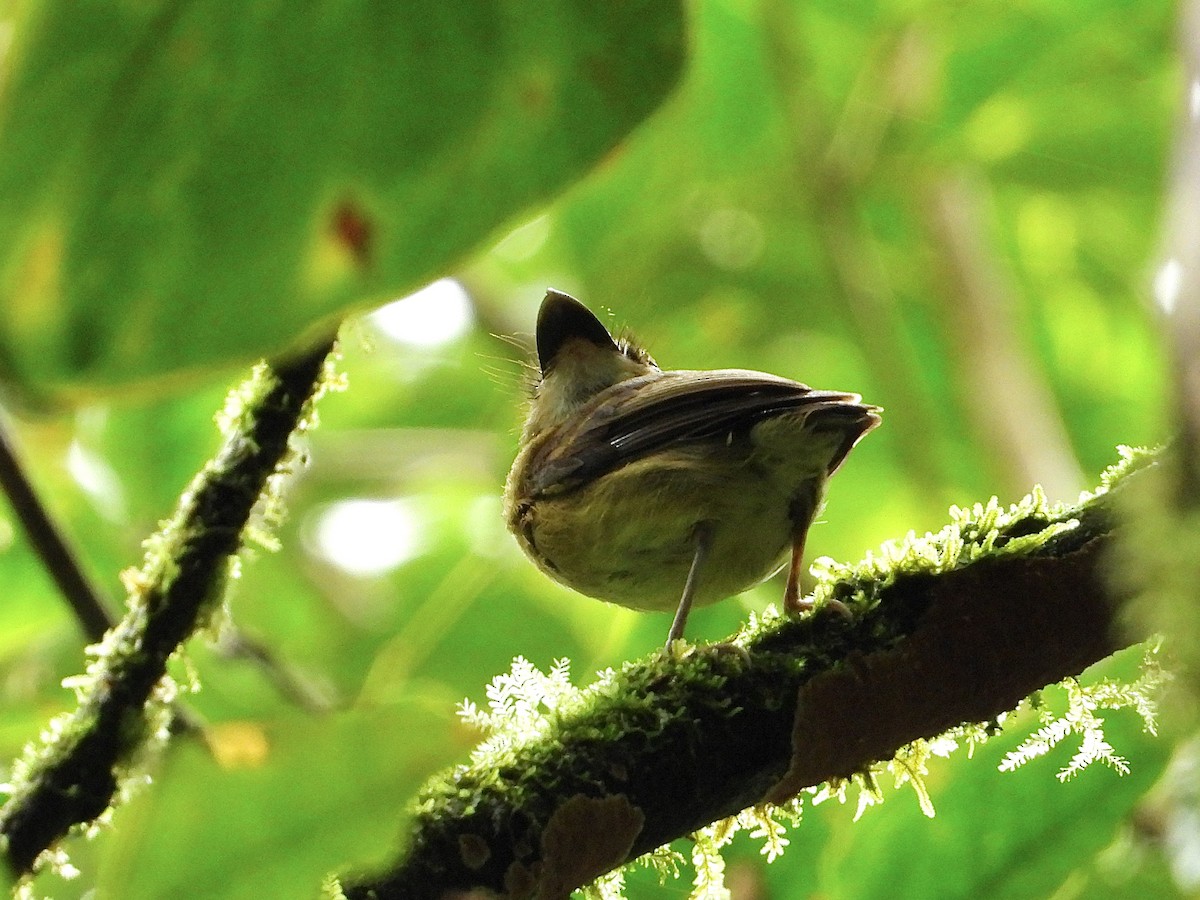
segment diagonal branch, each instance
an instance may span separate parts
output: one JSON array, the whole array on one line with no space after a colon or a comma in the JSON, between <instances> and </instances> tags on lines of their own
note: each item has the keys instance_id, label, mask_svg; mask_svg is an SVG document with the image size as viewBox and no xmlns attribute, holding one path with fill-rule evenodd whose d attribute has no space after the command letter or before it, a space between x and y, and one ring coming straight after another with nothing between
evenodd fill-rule
<instances>
[{"instance_id":1,"label":"diagonal branch","mask_svg":"<svg viewBox=\"0 0 1200 900\"><path fill-rule=\"evenodd\" d=\"M392 871L343 885L349 900L505 895L510 898L557 899L621 863L764 800L782 802L809 786L862 771L917 739L934 736L962 723L987 722L1045 685L1078 673L1128 642L1116 625L1100 562L1114 540L1112 502L1155 470L1141 461L1078 507L1050 509L1036 495L1006 515L992 504L962 515L935 539L911 544L904 559L863 563L821 588L855 612L850 618L828 605L802 620L774 620L739 641L748 654L699 651L681 660L658 656L630 664L589 695L581 707L554 714L545 734L447 773L426 788L405 854Z\"/></svg>"},{"instance_id":2,"label":"diagonal branch","mask_svg":"<svg viewBox=\"0 0 1200 900\"><path fill-rule=\"evenodd\" d=\"M31 872L40 854L65 835L71 826L92 821L112 805L122 779L139 750L163 736L163 702L172 699L165 668L171 655L199 628L204 626L218 605L230 562L241 546L243 532L272 478L291 464L291 434L307 426L313 401L326 385L326 361L333 345L329 341L313 351L276 368L261 366L240 392L241 408L230 423L225 444L184 493L175 514L148 545L143 571L128 577L129 611L105 638L86 675L77 682L81 702L72 714L52 726L45 744L15 766L9 799L0 812L0 852L15 873Z\"/></svg>"}]
</instances>

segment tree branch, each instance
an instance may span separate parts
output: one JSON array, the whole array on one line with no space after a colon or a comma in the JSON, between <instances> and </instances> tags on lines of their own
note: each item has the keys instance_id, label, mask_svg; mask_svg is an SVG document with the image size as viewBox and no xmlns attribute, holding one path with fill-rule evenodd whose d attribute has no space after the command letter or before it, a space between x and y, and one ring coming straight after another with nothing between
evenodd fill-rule
<instances>
[{"instance_id":1,"label":"tree branch","mask_svg":"<svg viewBox=\"0 0 1200 900\"><path fill-rule=\"evenodd\" d=\"M69 544L36 493L19 459L6 422L0 419L0 484L34 551L74 612L79 623L89 641L98 642L114 622L93 584L85 574Z\"/></svg>"},{"instance_id":2,"label":"tree branch","mask_svg":"<svg viewBox=\"0 0 1200 900\"><path fill-rule=\"evenodd\" d=\"M1102 574L1102 560L1114 538L1112 501L1155 468L1142 462L1078 507L1049 509L1037 494L1006 514L993 505L962 514L937 537L909 542L907 552L885 563L870 559L819 588L822 598L840 601L854 612L849 618L828 602L803 619L774 619L737 640L748 654L700 650L682 659L660 655L629 664L576 708L553 714L546 733L448 772L425 790L403 859L390 872L343 885L349 900L460 897L472 891L515 898L566 898L572 889L633 858L764 800L781 803L807 787L863 771L916 739L932 737L960 724L988 722L1043 686L1074 675L1130 641L1119 633Z\"/></svg>"},{"instance_id":3,"label":"tree branch","mask_svg":"<svg viewBox=\"0 0 1200 900\"><path fill-rule=\"evenodd\" d=\"M76 681L81 703L73 713L50 727L45 745L34 749L14 767L10 800L0 810L0 851L13 873L31 872L40 854L67 833L71 826L92 821L112 805L114 797L138 750L165 736L166 705L172 692L165 668L170 657L198 628L203 627L219 604L230 561L240 548L244 530L272 478L291 464L290 435L306 426L313 401L326 384L325 365L333 343L327 342L315 350L276 368L261 366L237 395L242 405L231 418L224 445L183 494L175 514L148 544L144 569L126 578L130 606L123 620L105 638L86 675Z\"/></svg>"},{"instance_id":4,"label":"tree branch","mask_svg":"<svg viewBox=\"0 0 1200 900\"><path fill-rule=\"evenodd\" d=\"M1181 115L1170 177L1170 189L1165 199L1163 260L1155 281L1155 293L1163 321L1175 387L1176 420L1179 426L1180 458L1185 462L1178 473L1180 496L1175 501L1183 508L1200 508L1200 334L1200 152L1200 95L1195 88L1200 78L1200 2L1183 3L1180 28L1180 54L1185 65L1186 111Z\"/></svg>"},{"instance_id":5,"label":"tree branch","mask_svg":"<svg viewBox=\"0 0 1200 900\"><path fill-rule=\"evenodd\" d=\"M950 345L960 348L956 383L960 386L962 410L984 445L990 447L1004 486L1023 486L1037 480L1053 498L1075 497L1086 483L1072 449L1070 438L1047 378L1020 337L1014 309L1019 308L1012 275L986 233L988 199L983 186L963 173L938 179L930 189L925 214L930 235L930 249L948 286L939 293L943 300L939 313Z\"/></svg>"}]
</instances>

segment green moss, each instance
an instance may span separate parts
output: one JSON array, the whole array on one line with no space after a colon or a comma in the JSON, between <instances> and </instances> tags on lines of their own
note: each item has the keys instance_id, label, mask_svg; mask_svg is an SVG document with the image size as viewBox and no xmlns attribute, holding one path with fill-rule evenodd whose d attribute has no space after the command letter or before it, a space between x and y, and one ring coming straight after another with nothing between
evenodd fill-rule
<instances>
[{"instance_id":1,"label":"green moss","mask_svg":"<svg viewBox=\"0 0 1200 900\"><path fill-rule=\"evenodd\" d=\"M795 700L794 686L815 674L842 666L850 656L887 650L910 635L928 600L924 593L889 591L899 581L941 575L984 560L1069 553L1109 527L1109 495L1131 475L1154 463L1154 454L1122 448L1122 460L1104 474L1097 489L1071 505L1051 505L1037 487L1018 503L1004 507L995 499L950 511L950 522L936 534L909 534L850 565L823 558L814 563L818 584L812 598L817 608L842 607L795 619L784 617L774 608L755 616L721 648L695 648L677 644L667 651L602 673L586 688L572 686L566 660L543 674L521 658L488 688L489 712L465 702L459 712L489 735L468 763L433 779L420 796L413 855L423 842L438 844L440 833L479 822L482 831L517 814L523 835L508 858L537 858L536 837L562 800L580 793L610 794L651 751L662 753L665 744L685 748L691 738L737 718L741 710L732 697L752 697L765 708L780 709ZM759 805L694 832L693 861L697 869L697 889L716 889L720 882L720 850L736 830L747 829L764 841L764 853L774 859L787 844L783 822L799 821L803 800L845 799L847 786L858 785L859 812L882 799L876 783L882 774L913 788L926 815L934 812L923 782L930 759L988 739L997 723L967 723L936 739L918 741L851 779L813 788L781 806ZM1145 703L1153 685L1101 688L1107 700L1125 705ZM620 897L620 875L597 882L589 897ZM1101 697L1084 692L1075 710L1113 707ZM1086 727L1075 732L1091 742L1099 719L1076 716Z\"/></svg>"}]
</instances>

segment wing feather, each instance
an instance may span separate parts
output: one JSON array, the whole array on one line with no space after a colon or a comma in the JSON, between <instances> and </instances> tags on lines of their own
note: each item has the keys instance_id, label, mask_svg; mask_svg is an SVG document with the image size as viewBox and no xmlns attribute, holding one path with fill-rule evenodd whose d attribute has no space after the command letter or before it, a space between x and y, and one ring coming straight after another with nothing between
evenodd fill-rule
<instances>
[{"instance_id":1,"label":"wing feather","mask_svg":"<svg viewBox=\"0 0 1200 900\"><path fill-rule=\"evenodd\" d=\"M744 435L757 423L785 412L837 410L828 426L853 433L848 438L845 449L830 465L833 471L857 439L878 421L874 407L861 405L858 394L815 390L801 383L763 373L744 370L660 371L621 383L600 396L594 405L548 443L546 456L538 462L534 488L539 492L565 490L654 452L668 448Z\"/></svg>"}]
</instances>

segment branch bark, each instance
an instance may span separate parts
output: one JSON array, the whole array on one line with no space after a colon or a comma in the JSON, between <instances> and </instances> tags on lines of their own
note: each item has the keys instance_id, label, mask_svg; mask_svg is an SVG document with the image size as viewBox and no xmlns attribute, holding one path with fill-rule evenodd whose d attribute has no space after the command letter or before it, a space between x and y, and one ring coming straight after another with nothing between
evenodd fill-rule
<instances>
[{"instance_id":1,"label":"branch bark","mask_svg":"<svg viewBox=\"0 0 1200 900\"><path fill-rule=\"evenodd\" d=\"M305 423L313 398L325 385L325 361L333 345L328 343L284 365L266 368L251 380L242 414L230 429L223 447L184 494L175 515L148 546L145 568L126 582L130 589L129 609L122 621L105 637L98 656L79 685L80 705L67 719L48 730L50 737L14 768L11 796L0 811L0 855L14 874L32 871L41 853L66 834L72 826L93 821L112 805L123 776L140 748L162 736L163 722L156 714L171 697L160 690L170 656L199 628L204 626L219 602L229 562L241 547L243 531L271 478L289 463L291 434Z\"/></svg>"},{"instance_id":2,"label":"branch bark","mask_svg":"<svg viewBox=\"0 0 1200 900\"><path fill-rule=\"evenodd\" d=\"M762 801L782 802L809 786L858 773L916 739L932 737L960 724L989 721L1043 686L1074 675L1135 639L1120 633L1102 565L1115 536L1112 499L1144 477L1149 465L1079 507L1047 510L1034 504L996 526L988 511L962 526L942 548L949 554L954 540L987 548L972 562L922 574L920 560L901 561L889 571L864 567L832 585L830 595L854 611L849 618L829 604L803 619L777 621L759 630L740 653L699 651L683 660L657 656L628 665L585 709L558 717L547 736L503 755L451 771L426 791L403 858L391 871L342 886L349 900L460 897L559 898L619 864Z\"/></svg>"}]
</instances>

